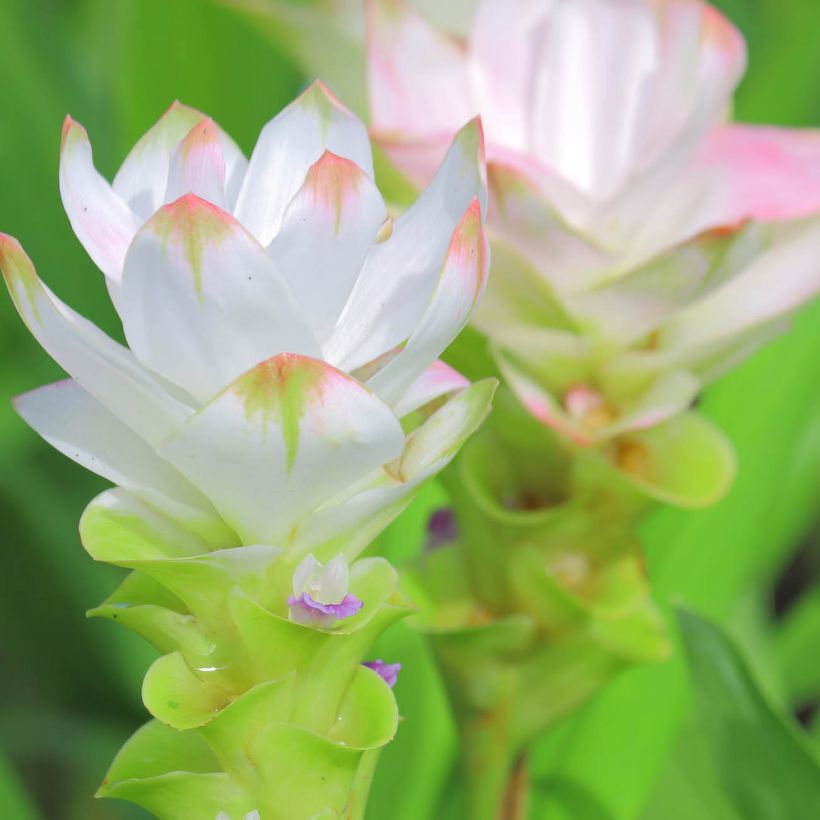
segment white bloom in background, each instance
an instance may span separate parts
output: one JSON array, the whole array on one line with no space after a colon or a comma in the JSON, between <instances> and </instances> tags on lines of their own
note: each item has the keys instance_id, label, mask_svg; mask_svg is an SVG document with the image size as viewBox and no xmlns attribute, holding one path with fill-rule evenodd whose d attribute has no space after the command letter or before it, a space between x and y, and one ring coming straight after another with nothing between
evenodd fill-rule
<instances>
[{"instance_id":1,"label":"white bloom in background","mask_svg":"<svg viewBox=\"0 0 820 820\"><path fill-rule=\"evenodd\" d=\"M104 274L129 347L121 346L66 306L42 283L16 240L0 234L0 264L19 313L42 345L72 378L19 397L16 407L24 419L59 450L201 533L216 545L297 543L304 549L347 532L366 541L369 524L404 501L413 487L443 466L486 411L491 387L469 384L436 358L470 318L484 286L489 261L483 225L486 196L481 127L473 120L459 131L434 181L407 212L393 222L374 183L370 143L364 126L318 82L264 127L249 161L212 120L177 102L135 146L110 184L95 171L86 131L68 117L64 129L60 170L62 199L77 236ZM449 402L408 437L399 419L433 400L452 395Z\"/></svg>"},{"instance_id":2,"label":"white bloom in background","mask_svg":"<svg viewBox=\"0 0 820 820\"><path fill-rule=\"evenodd\" d=\"M395 164L420 185L429 180L457 124L480 111L486 129L494 276L475 322L492 340L498 360L510 383L537 418L583 443L595 443L627 431L650 427L685 410L703 386L780 330L785 317L820 290L820 219L803 219L820 212L820 133L727 123L731 96L746 66L745 45L739 33L716 9L700 0L480 0L458 5L458 19L447 26L414 1L368 0L368 69L373 133Z\"/></svg>"}]
</instances>

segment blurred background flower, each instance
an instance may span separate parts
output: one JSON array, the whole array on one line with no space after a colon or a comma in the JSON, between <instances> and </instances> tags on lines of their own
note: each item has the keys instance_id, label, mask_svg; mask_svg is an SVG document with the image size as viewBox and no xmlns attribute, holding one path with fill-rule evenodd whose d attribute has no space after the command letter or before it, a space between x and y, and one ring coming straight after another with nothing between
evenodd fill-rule
<instances>
[{"instance_id":1,"label":"blurred background flower","mask_svg":"<svg viewBox=\"0 0 820 820\"><path fill-rule=\"evenodd\" d=\"M286 8L319 32L315 41L332 46L330 6L303 0L244 0L249 14L204 0L1 0L0 46L0 229L19 237L58 295L119 340L121 331L99 275L72 232L56 190L60 125L68 111L95 133L97 167L109 178L131 145L176 97L213 114L247 154L261 126L307 84L292 33L270 12ZM93 564L78 543L77 522L84 506L105 484L69 462L28 431L6 399L61 376L20 322L9 298L0 301L0 448L0 502L4 550L0 587L0 816L9 820L114 820L147 817L133 806L90 798L115 750L145 718L138 685L153 653L136 638L82 614L108 594L120 573L112 567ZM820 681L816 644L820 626L818 511L820 464L820 384L816 375L820 333L820 304L799 313L791 330L708 390L699 407L726 431L738 451L739 477L728 497L709 511L695 513L668 509L655 514L645 528L648 567L660 601L680 600L723 623L748 660L769 702L810 730L806 740L820 746L820 722L815 717ZM535 816L549 820L692 820L749 820L734 808L715 771L743 772L745 781L754 784L754 767L740 738L725 748L697 729L695 704L710 682L696 672L689 680L681 658L626 674L542 743L532 765L540 796ZM395 692L405 721L377 771L369 817L405 820L459 816L438 801L452 774L456 742L440 684L420 638L400 625L374 654L403 664ZM815 0L721 0L716 4L738 24L749 41L750 69L736 97L737 119L796 127L820 125L820 57L816 44L820 7ZM396 561L413 555L425 541L428 515L443 504L443 492L433 487L383 536L382 547ZM364 85L363 64L350 63L354 74L361 66L361 86L352 75L337 87L332 76L323 77L338 94ZM712 696L716 709L733 707ZM346 100L361 111L362 99Z\"/></svg>"}]
</instances>

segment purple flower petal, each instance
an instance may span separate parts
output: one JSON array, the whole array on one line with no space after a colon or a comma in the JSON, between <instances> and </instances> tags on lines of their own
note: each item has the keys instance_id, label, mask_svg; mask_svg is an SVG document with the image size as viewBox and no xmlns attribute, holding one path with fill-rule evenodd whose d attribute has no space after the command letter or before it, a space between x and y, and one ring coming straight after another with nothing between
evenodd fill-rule
<instances>
[{"instance_id":1,"label":"purple flower petal","mask_svg":"<svg viewBox=\"0 0 820 820\"><path fill-rule=\"evenodd\" d=\"M362 663L362 665L371 669L377 673L391 688L395 685L400 671L402 667L401 663L389 664L380 659L376 660Z\"/></svg>"},{"instance_id":2,"label":"purple flower petal","mask_svg":"<svg viewBox=\"0 0 820 820\"><path fill-rule=\"evenodd\" d=\"M454 514L451 508L447 507L443 507L434 511L428 522L427 531L428 535L425 550L432 550L455 540L458 535L458 530Z\"/></svg>"},{"instance_id":3,"label":"purple flower petal","mask_svg":"<svg viewBox=\"0 0 820 820\"><path fill-rule=\"evenodd\" d=\"M325 628L332 626L338 620L342 620L356 614L363 606L363 602L352 594L347 594L338 604L324 604L315 600L307 593L303 592L299 597L289 596L288 602L293 620L300 624Z\"/></svg>"}]
</instances>

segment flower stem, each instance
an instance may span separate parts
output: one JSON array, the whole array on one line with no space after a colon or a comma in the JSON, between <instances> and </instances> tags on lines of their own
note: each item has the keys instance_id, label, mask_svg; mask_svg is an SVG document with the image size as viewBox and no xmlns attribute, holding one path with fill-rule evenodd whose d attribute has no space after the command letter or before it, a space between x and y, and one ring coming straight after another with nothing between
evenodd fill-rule
<instances>
[{"instance_id":1,"label":"flower stem","mask_svg":"<svg viewBox=\"0 0 820 820\"><path fill-rule=\"evenodd\" d=\"M530 799L530 787L529 752L525 750L520 752L515 759L508 780L501 808L501 820L526 820L528 815Z\"/></svg>"},{"instance_id":2,"label":"flower stem","mask_svg":"<svg viewBox=\"0 0 820 820\"><path fill-rule=\"evenodd\" d=\"M525 820L528 811L530 782L527 751L520 749L510 735L510 710L505 706L495 711L472 715L462 722L461 729L465 785L467 796L467 820Z\"/></svg>"}]
</instances>

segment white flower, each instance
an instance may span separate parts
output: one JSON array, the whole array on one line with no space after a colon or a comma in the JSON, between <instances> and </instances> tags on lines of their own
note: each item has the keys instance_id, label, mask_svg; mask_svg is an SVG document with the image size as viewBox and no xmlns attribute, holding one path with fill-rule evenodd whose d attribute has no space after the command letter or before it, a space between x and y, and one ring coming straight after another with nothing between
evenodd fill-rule
<instances>
[{"instance_id":1,"label":"white flower","mask_svg":"<svg viewBox=\"0 0 820 820\"><path fill-rule=\"evenodd\" d=\"M61 451L223 546L226 522L241 543L297 543L304 549L349 531L364 542L420 481L442 467L488 408L488 385L469 388L462 377L435 360L472 315L489 265L483 226L486 197L480 124L474 120L459 132L437 176L415 205L393 223L374 183L370 145L365 126L317 83L264 127L249 161L211 119L176 103L135 146L110 184L95 171L86 131L68 117L64 128L59 185L74 231L104 274L129 345L124 348L64 305L40 280L16 240L0 235L0 265L19 312L40 343L73 378L19 397L16 407L25 420ZM449 404L408 438L399 419L434 399L453 394Z\"/></svg>"},{"instance_id":2,"label":"white flower","mask_svg":"<svg viewBox=\"0 0 820 820\"><path fill-rule=\"evenodd\" d=\"M417 183L428 181L458 123L480 111L486 128L491 229L495 240L493 278L475 322L489 337L506 378L537 418L586 444L657 424L687 409L702 387L780 330L786 317L820 290L820 134L814 132L726 123L731 95L746 65L745 45L738 31L715 8L700 0L485 0L453 5L454 19L446 26L415 0L368 0L368 73L374 135L396 164ZM594 412L577 413L578 390L596 398Z\"/></svg>"}]
</instances>

